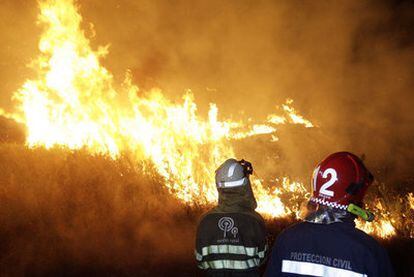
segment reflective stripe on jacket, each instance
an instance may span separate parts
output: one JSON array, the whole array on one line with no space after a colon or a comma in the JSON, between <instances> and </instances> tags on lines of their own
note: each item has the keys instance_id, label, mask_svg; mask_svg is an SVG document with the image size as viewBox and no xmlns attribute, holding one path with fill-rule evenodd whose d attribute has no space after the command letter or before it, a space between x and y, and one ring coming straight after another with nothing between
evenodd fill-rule
<instances>
[{"instance_id":1,"label":"reflective stripe on jacket","mask_svg":"<svg viewBox=\"0 0 414 277\"><path fill-rule=\"evenodd\" d=\"M205 215L201 220L198 227L197 233L195 255L199 268L212 271L225 270L230 270L256 272L258 268L265 260L268 248L266 242L266 232L263 219L255 212L228 213L216 212L212 211ZM258 276L256 273L250 276Z\"/></svg>"},{"instance_id":2,"label":"reflective stripe on jacket","mask_svg":"<svg viewBox=\"0 0 414 277\"><path fill-rule=\"evenodd\" d=\"M298 223L288 228L279 235L274 245L269 262L267 267L265 276L271 277L276 276L317 276L326 277L330 276L363 277L390 277L394 276L391 264L386 251L371 237L360 230L356 229L353 221L347 222L340 222L329 224L319 224L307 222Z\"/></svg>"}]
</instances>

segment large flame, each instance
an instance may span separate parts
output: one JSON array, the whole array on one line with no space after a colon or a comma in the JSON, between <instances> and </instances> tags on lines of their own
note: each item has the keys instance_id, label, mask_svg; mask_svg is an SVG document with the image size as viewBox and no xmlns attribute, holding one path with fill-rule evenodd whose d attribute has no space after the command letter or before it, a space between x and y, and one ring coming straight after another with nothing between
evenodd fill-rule
<instances>
[{"instance_id":1,"label":"large flame","mask_svg":"<svg viewBox=\"0 0 414 277\"><path fill-rule=\"evenodd\" d=\"M33 65L38 75L36 79L27 81L14 97L21 105L20 116L16 114L14 118L24 123L28 129L27 145L32 146L43 146L49 148L55 145L64 145L72 149L85 147L92 152L108 153L115 158L124 152L133 152L138 159L151 159L171 190L177 197L187 202L209 203L216 199L216 192L212 176L215 169L225 158L233 157L234 153L230 143L230 139L240 139L250 136L276 132L275 122L245 126L242 122L218 121L218 107L212 103L206 120L197 115L197 107L190 92L184 95L182 103L173 103L164 97L161 91L156 89L142 93L132 82L128 71L122 85L116 86L111 73L101 65L99 59L107 54L107 48L102 47L94 51L81 28L81 17L72 0L60 0L56 1L41 1L39 20L46 27L39 44L40 56ZM275 216L284 215L287 211L279 202L276 196L259 200L259 209ZM285 114L280 117L298 124L312 125L298 115L291 106L293 100L288 100L284 106ZM269 195L260 182L256 181L256 194L261 195Z\"/></svg>"},{"instance_id":2,"label":"large flame","mask_svg":"<svg viewBox=\"0 0 414 277\"><path fill-rule=\"evenodd\" d=\"M45 0L39 2L40 8L39 22L45 27L39 45L40 55L32 65L37 75L36 79L26 81L14 97L19 104L19 111L10 114L0 111L3 114L25 124L27 128L27 145L32 146L43 146L47 148L57 145L63 145L72 149L86 148L93 153L109 153L114 159L124 153L131 153L138 159L150 159L163 177L171 192L184 202L206 204L216 201L216 191L213 178L213 173L216 167L227 158L234 157L231 141L261 134L271 134L272 141L277 141L276 126L280 124L301 124L308 128L313 128L314 124L299 114L293 107L293 100L289 99L282 106L279 112L268 116L266 122L249 126L245 123L219 119L219 112L216 104L210 104L208 115L204 118L197 114L197 107L190 91L184 95L181 103L174 103L165 98L160 90L141 91L132 81L131 74L127 72L124 82L116 85L113 76L99 61L108 53L108 48L103 46L94 51L81 28L82 18L73 0ZM263 180L254 177L253 183L256 196L258 200L258 211L270 217L279 217L289 215L299 216L299 200L307 198L307 190L303 184L281 177L268 186L263 186ZM364 230L387 237L396 233L388 218L375 225L360 225ZM290 205L283 202L281 196L289 193Z\"/></svg>"}]
</instances>

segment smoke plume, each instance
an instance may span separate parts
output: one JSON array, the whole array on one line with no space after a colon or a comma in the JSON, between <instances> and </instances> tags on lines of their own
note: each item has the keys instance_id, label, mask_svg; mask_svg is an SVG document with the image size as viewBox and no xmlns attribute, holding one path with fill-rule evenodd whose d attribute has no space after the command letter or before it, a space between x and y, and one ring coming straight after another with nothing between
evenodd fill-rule
<instances>
[{"instance_id":1,"label":"smoke plume","mask_svg":"<svg viewBox=\"0 0 414 277\"><path fill-rule=\"evenodd\" d=\"M217 103L223 117L246 118L262 118L287 98L294 98L295 104L304 115L318 124L319 130L305 143L302 135L290 135L294 130L287 130L286 139L280 139L278 155L285 157L278 163L293 175L308 176L313 165L325 155L331 152L344 149L366 155L368 164L391 182L403 182L412 177L413 167L414 116L410 106L413 101L413 30L414 6L407 1L342 1L338 2L312 1L217 1L200 2L176 1L106 1L87 0L78 2L83 18L84 28L95 46L110 44L110 53L103 63L122 80L126 69L131 70L137 84L144 88L161 87L170 98L178 100L187 89L193 90L201 113L205 112L209 102ZM35 25L37 8L35 1L3 1L1 11L4 22L1 26L5 42L0 47L2 81L0 102L9 107L11 95L31 72L23 66L37 55L36 45L40 27ZM254 154L241 151L240 155L258 161L260 166L275 168L278 164L262 164Z\"/></svg>"}]
</instances>

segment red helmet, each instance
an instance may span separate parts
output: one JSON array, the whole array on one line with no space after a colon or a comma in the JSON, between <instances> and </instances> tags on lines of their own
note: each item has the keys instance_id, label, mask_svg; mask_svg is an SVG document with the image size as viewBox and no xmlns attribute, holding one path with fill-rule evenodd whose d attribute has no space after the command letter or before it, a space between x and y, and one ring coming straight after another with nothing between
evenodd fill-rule
<instances>
[{"instance_id":1,"label":"red helmet","mask_svg":"<svg viewBox=\"0 0 414 277\"><path fill-rule=\"evenodd\" d=\"M318 204L346 210L350 203L360 204L362 201L368 187L373 181L373 177L372 175L365 166L360 158L353 154L348 152L337 152L324 159L314 170L312 181L312 196L310 200L311 201Z\"/></svg>"}]
</instances>

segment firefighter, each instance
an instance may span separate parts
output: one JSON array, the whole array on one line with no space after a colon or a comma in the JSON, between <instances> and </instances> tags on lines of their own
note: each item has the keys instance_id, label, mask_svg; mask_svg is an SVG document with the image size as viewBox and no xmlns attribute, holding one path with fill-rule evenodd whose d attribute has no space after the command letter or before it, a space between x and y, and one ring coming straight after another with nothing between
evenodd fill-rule
<instances>
[{"instance_id":1,"label":"firefighter","mask_svg":"<svg viewBox=\"0 0 414 277\"><path fill-rule=\"evenodd\" d=\"M338 152L329 156L320 163L314 171L312 179L312 195L308 204L309 211L303 222L295 224L282 232L278 237L274 245L266 271L265 276L356 276L394 276L392 268L386 251L371 237L355 227L354 221L357 215L371 222L374 218L373 214L361 207L366 190L373 181L373 177L361 160L356 156L347 152Z\"/></svg>"},{"instance_id":2,"label":"firefighter","mask_svg":"<svg viewBox=\"0 0 414 277\"><path fill-rule=\"evenodd\" d=\"M200 221L197 229L195 254L198 266L200 269L204 270L207 276L260 276L259 269L266 257L267 246L265 225L263 219L255 210L257 206L252 190L249 178L253 171L251 163L243 160L228 159L216 170L215 175L216 187L218 191L218 205L203 216Z\"/></svg>"}]
</instances>

